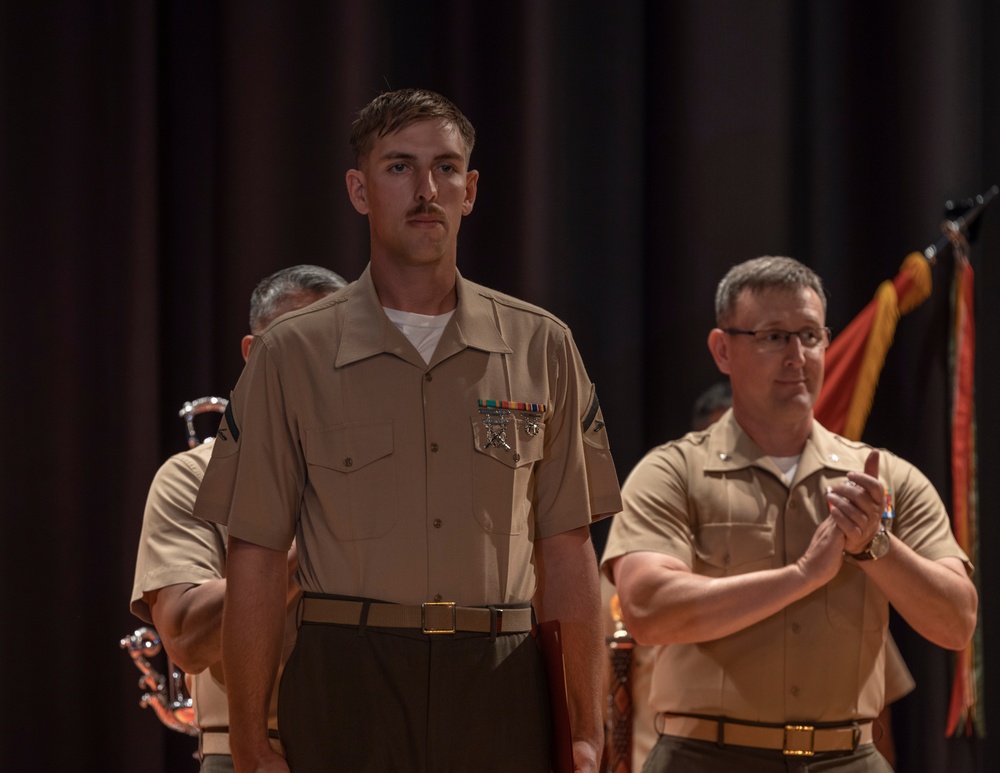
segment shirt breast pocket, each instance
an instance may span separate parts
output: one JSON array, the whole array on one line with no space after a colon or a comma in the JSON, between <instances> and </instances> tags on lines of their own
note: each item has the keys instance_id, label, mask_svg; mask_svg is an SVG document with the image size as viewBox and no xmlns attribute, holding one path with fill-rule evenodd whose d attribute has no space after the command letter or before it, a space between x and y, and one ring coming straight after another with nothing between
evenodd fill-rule
<instances>
[{"instance_id":1,"label":"shirt breast pocket","mask_svg":"<svg viewBox=\"0 0 1000 773\"><path fill-rule=\"evenodd\" d=\"M829 623L835 629L843 631L870 631L879 630L889 623L888 606L883 595L867 577L864 571L858 566L845 562L840 571L824 588Z\"/></svg>"},{"instance_id":2,"label":"shirt breast pocket","mask_svg":"<svg viewBox=\"0 0 1000 773\"><path fill-rule=\"evenodd\" d=\"M545 424L536 415L523 416L511 414L506 416L478 415L472 418L473 453L471 490L474 516L482 528L488 532L509 535L519 535L526 528L533 502L532 475L535 463L543 458Z\"/></svg>"},{"instance_id":3,"label":"shirt breast pocket","mask_svg":"<svg viewBox=\"0 0 1000 773\"><path fill-rule=\"evenodd\" d=\"M344 541L372 539L384 536L394 527L397 519L396 480L392 421L381 422L353 423L306 431L304 452L311 487L323 511L327 523L336 538Z\"/></svg>"},{"instance_id":4,"label":"shirt breast pocket","mask_svg":"<svg viewBox=\"0 0 1000 773\"><path fill-rule=\"evenodd\" d=\"M734 575L771 568L775 551L773 526L766 523L750 523L727 522L702 524L698 531L695 547L697 555L709 576L723 576Z\"/></svg>"}]
</instances>

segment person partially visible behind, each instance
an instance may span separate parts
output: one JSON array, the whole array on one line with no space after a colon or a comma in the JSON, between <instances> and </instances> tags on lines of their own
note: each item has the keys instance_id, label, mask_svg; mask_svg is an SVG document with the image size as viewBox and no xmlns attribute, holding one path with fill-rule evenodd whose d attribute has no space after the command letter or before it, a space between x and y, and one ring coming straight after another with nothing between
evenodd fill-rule
<instances>
[{"instance_id":1,"label":"person partially visible behind","mask_svg":"<svg viewBox=\"0 0 1000 773\"><path fill-rule=\"evenodd\" d=\"M732 388L730 383L727 379L716 382L702 392L696 399L692 409L691 424L692 431L703 431L720 419L732 405Z\"/></svg>"},{"instance_id":2,"label":"person partially visible behind","mask_svg":"<svg viewBox=\"0 0 1000 773\"><path fill-rule=\"evenodd\" d=\"M721 281L716 294L717 327L708 334L709 348L720 371L731 378L733 409L707 430L655 448L631 472L623 489L624 509L612 525L602 566L616 580L626 626L639 643L658 645L651 698L662 734L644 766L648 772L785 771L792 756L800 770L889 771L891 767L873 744L873 722L885 703L885 649L890 603L914 630L942 648L963 649L974 632L978 599L968 558L954 540L945 506L925 475L895 454L832 434L813 419L813 406L823 382L824 353L829 341L824 290L819 276L795 259L765 256L734 266Z\"/></svg>"},{"instance_id":3,"label":"person partially visible behind","mask_svg":"<svg viewBox=\"0 0 1000 773\"><path fill-rule=\"evenodd\" d=\"M171 660L189 675L199 739L202 773L222 773L234 771L228 740L228 714L221 660L222 609L226 584L226 528L193 517L194 503L213 449L211 441L170 457L156 473L148 494L139 544L130 609L138 618L154 625ZM345 286L346 282L332 271L318 266L301 265L283 269L261 281L251 295L250 333L241 340L242 358L247 359L254 338L279 316L312 303ZM289 610L294 610L299 594L292 577L297 564L294 548L287 556L287 599ZM295 631L294 616L289 617L285 627L284 660L290 651ZM276 739L276 706L270 707L269 726Z\"/></svg>"}]
</instances>

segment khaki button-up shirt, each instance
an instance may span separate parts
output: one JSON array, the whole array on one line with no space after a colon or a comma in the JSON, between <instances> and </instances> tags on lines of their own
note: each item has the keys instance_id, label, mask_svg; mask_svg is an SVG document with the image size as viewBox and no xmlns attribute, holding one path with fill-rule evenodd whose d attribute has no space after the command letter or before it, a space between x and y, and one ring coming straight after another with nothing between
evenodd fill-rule
<instances>
[{"instance_id":1,"label":"khaki button-up shirt","mask_svg":"<svg viewBox=\"0 0 1000 773\"><path fill-rule=\"evenodd\" d=\"M386 317L367 270L357 282L310 307L281 318L258 338L232 398L198 502L197 515L228 524L231 535L271 548L285 549L298 533L299 581L305 591L369 597L405 604L439 600L475 605L529 600L536 589L533 541L589 524L592 519L620 510L620 494L599 404L567 327L543 310L458 278L458 304L429 365Z\"/></svg>"},{"instance_id":2,"label":"khaki button-up shirt","mask_svg":"<svg viewBox=\"0 0 1000 773\"><path fill-rule=\"evenodd\" d=\"M828 515L825 488L843 479L848 471L861 471L871 447L839 437L815 422L790 486L777 467L741 429L730 411L709 429L653 449L631 473L623 489L624 510L613 523L603 562L630 552L651 551L675 556L702 576L723 577L785 566L803 555L819 522ZM651 698L655 710L716 715L763 722L838 721L877 716L884 701L884 644L888 619L888 600L857 564L848 559L832 582L774 615L730 636L707 642L661 646L657 651ZM952 555L969 562L952 536L946 511L931 483L915 467L886 451L881 451L879 477L895 497L895 517L890 526L893 536L930 561Z\"/></svg>"}]
</instances>

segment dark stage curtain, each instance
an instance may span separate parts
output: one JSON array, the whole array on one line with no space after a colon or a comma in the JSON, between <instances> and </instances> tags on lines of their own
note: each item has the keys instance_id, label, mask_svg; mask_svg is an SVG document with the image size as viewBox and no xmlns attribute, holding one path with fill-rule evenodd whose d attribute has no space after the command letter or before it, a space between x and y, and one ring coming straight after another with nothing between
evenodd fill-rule
<instances>
[{"instance_id":1,"label":"dark stage curtain","mask_svg":"<svg viewBox=\"0 0 1000 773\"><path fill-rule=\"evenodd\" d=\"M841 329L910 252L936 240L944 200L975 194L1000 181L1000 5L992 0L908 0L857 2L678 0L451 2L264 2L12 0L0 6L0 187L2 479L2 692L2 770L193 771L191 740L166 730L138 704L137 673L117 642L138 625L127 608L146 488L160 461L185 445L177 410L187 398L227 393L239 375L249 293L259 278L290 263L319 262L353 279L366 265L367 224L348 204L342 174L352 164L346 139L354 112L382 89L422 85L450 95L480 132L473 162L482 174L476 210L463 226L459 261L464 275L547 307L571 325L601 397L621 478L649 447L685 431L693 398L717 377L706 347L715 283L732 263L760 254L792 254L818 269L830 287L830 326ZM951 263L937 265L933 298L901 321L864 439L891 448L924 468L948 501L947 303ZM1000 537L991 517L998 510L997 384L1000 268L1000 210L989 212L973 256L977 279L982 621L988 653L1000 639L991 611L998 579L988 560ZM893 623L919 688L895 708L900 771L981 771L998 742L943 739L952 657ZM986 714L998 716L996 672L987 658Z\"/></svg>"}]
</instances>

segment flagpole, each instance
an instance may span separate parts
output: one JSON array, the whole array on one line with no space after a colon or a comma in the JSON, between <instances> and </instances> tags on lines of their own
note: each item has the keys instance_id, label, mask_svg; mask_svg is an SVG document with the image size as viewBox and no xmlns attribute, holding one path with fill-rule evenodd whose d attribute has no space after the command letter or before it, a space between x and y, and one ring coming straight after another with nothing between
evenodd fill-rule
<instances>
[{"instance_id":1,"label":"flagpole","mask_svg":"<svg viewBox=\"0 0 1000 773\"><path fill-rule=\"evenodd\" d=\"M961 215L955 218L946 218L942 224L942 235L936 242L925 249L923 253L925 258L934 266L938 255L946 249L956 235L968 238L969 234L969 229L1000 191L1000 187L994 185L985 192L975 197L973 206ZM951 201L945 207L951 209Z\"/></svg>"}]
</instances>

